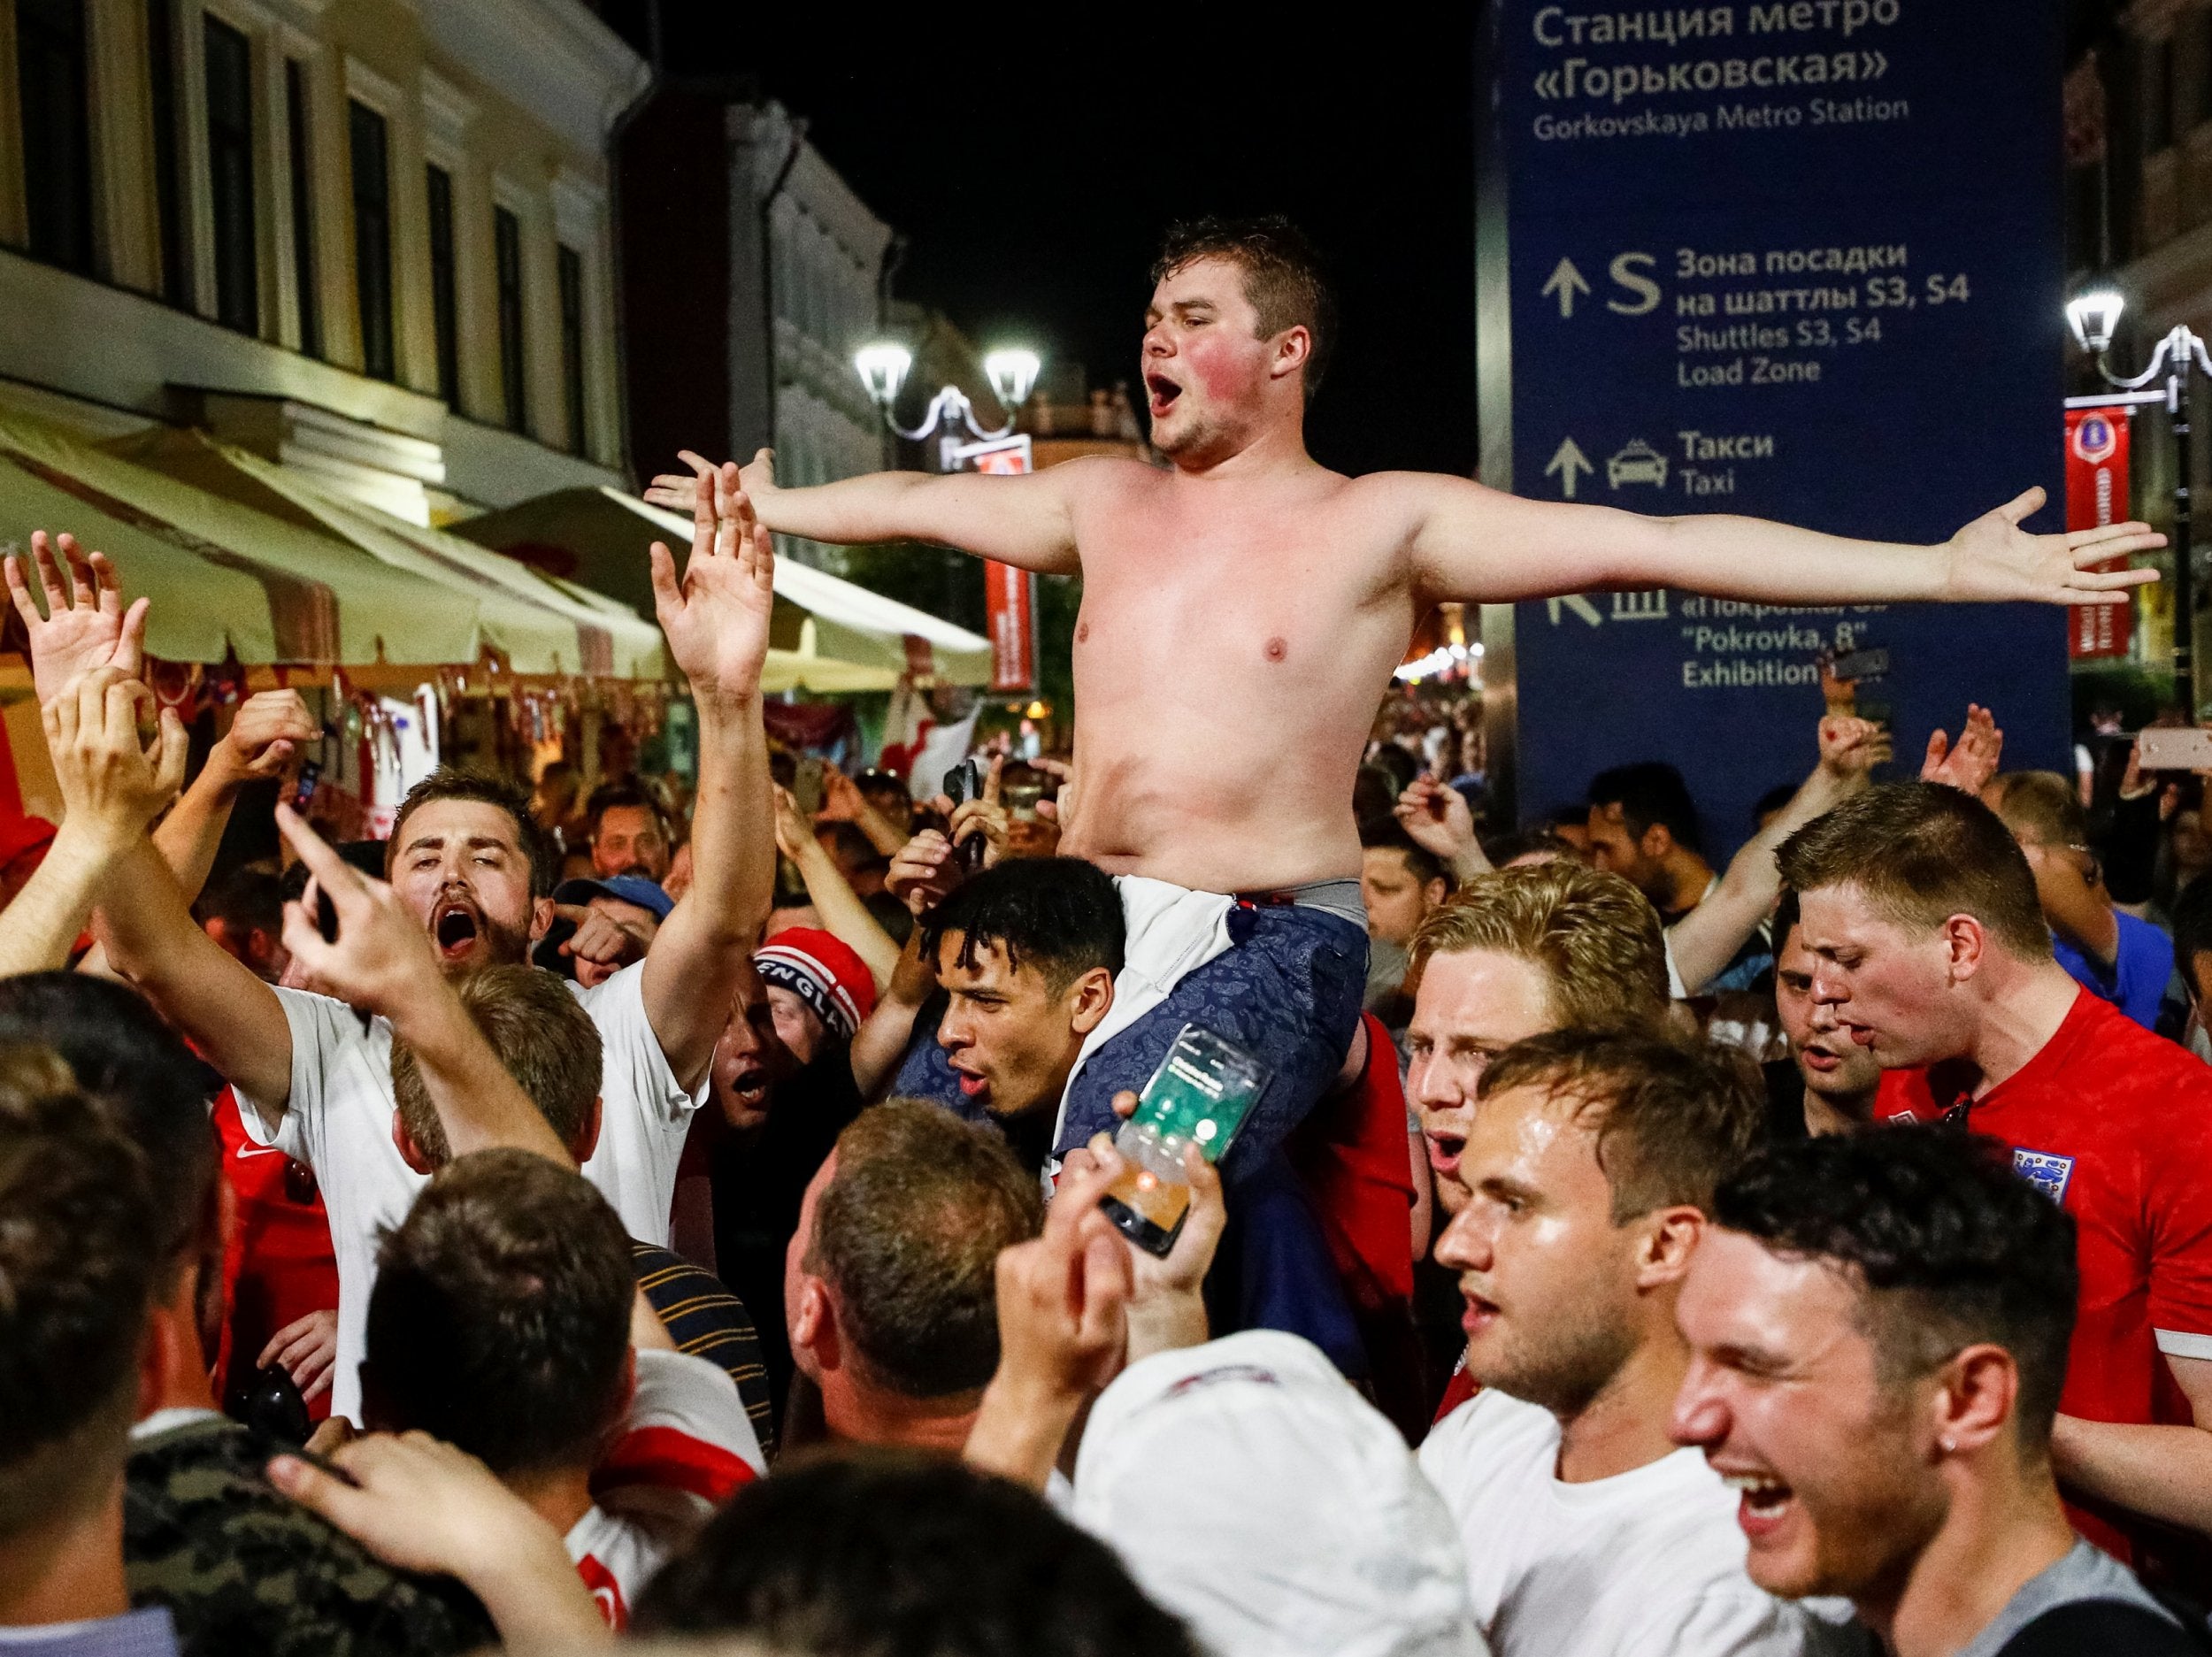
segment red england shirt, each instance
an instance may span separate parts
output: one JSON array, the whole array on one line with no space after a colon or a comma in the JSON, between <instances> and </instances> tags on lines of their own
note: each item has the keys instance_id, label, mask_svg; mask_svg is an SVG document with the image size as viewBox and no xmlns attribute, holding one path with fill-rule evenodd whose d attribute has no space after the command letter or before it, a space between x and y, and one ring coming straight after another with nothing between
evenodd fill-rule
<instances>
[{"instance_id":1,"label":"red england shirt","mask_svg":"<svg viewBox=\"0 0 2212 1657\"><path fill-rule=\"evenodd\" d=\"M273 1334L310 1313L338 1307L338 1277L327 1215L311 1171L280 1151L257 1144L244 1128L235 1092L227 1085L216 1097L212 1112L224 1178L232 1189L237 1218L225 1263L227 1313L215 1368L219 1372L218 1396L227 1399L233 1388L250 1377L257 1357ZM333 1395L327 1389L309 1405L310 1418L319 1422L328 1415Z\"/></svg>"},{"instance_id":2,"label":"red england shirt","mask_svg":"<svg viewBox=\"0 0 2212 1657\"><path fill-rule=\"evenodd\" d=\"M2080 1291L2062 1412L2088 1420L2134 1424L2190 1424L2192 1415L2161 1354L2212 1360L2212 1070L2186 1050L2137 1025L2111 1005L2083 990L2055 1035L2020 1070L1976 1101L1944 1077L1945 1067L1885 1073L1876 1114L1886 1118L1901 1108L1958 1121L2012 1147L2015 1169L2065 1208L2077 1223ZM2115 1527L2076 1507L2071 1514L2083 1534L2125 1559L2132 1551Z\"/></svg>"}]
</instances>

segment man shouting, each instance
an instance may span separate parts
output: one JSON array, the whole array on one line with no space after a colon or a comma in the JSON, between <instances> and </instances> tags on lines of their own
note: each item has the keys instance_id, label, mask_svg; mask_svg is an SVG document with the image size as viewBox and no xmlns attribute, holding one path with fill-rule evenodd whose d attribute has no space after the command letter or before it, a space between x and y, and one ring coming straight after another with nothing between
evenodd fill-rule
<instances>
[{"instance_id":1,"label":"man shouting","mask_svg":"<svg viewBox=\"0 0 2212 1657\"><path fill-rule=\"evenodd\" d=\"M2087 565L2163 544L2141 523L2041 537L2019 527L2044 498L2033 489L1932 547L1856 541L1737 517L1647 518L1599 506L1525 501L1457 477L1402 472L1348 478L1317 464L1304 448L1303 417L1334 341L1334 303L1309 246L1283 219L1178 227L1156 263L1140 355L1154 444L1171 465L1088 457L1024 477L879 473L807 488L778 488L766 450L741 473L752 508L771 530L834 543L933 541L1026 570L1084 577L1074 651L1077 797L1064 809L1061 848L1121 876L1131 917L1130 970L1151 973L1158 994L1116 997L1133 1022L1110 1021L1069 1086L1056 1149L1110 1126L1114 1092L1143 1084L1184 1023L1195 1021L1254 1048L1275 1077L1225 1171L1259 1162L1337 1076L1356 1031L1366 948L1351 786L1374 711L1419 617L1440 601L1507 602L1603 587L1668 587L1778 605L1935 601L2118 602L2150 572L2091 572ZM669 476L647 498L690 510L695 479ZM1157 949L1147 951L1147 898L1159 912Z\"/></svg>"}]
</instances>

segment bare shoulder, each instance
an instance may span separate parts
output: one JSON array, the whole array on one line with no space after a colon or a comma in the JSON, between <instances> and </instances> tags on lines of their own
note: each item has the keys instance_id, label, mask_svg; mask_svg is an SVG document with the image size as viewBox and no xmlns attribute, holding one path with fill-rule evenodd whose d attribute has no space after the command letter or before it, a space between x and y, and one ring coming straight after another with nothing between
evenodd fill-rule
<instances>
[{"instance_id":1,"label":"bare shoulder","mask_svg":"<svg viewBox=\"0 0 2212 1657\"><path fill-rule=\"evenodd\" d=\"M1167 475L1160 469L1139 461L1107 456L1085 456L1056 464L1039 475L1055 479L1068 500L1078 501L1124 497L1134 492L1157 488Z\"/></svg>"}]
</instances>

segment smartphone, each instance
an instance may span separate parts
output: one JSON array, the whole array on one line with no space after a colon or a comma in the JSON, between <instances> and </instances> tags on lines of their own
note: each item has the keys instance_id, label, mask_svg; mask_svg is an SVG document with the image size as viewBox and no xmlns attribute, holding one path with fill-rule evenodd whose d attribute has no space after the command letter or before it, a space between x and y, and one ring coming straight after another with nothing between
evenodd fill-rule
<instances>
[{"instance_id":1,"label":"smartphone","mask_svg":"<svg viewBox=\"0 0 2212 1657\"><path fill-rule=\"evenodd\" d=\"M339 932L339 920L334 901L327 893L319 887L317 894L318 902L317 923L319 934L325 942L335 944Z\"/></svg>"},{"instance_id":2,"label":"smartphone","mask_svg":"<svg viewBox=\"0 0 2212 1657\"><path fill-rule=\"evenodd\" d=\"M1831 665L1831 672L1835 679L1845 682L1883 678L1886 673L1890 665L1888 650L1881 647L1850 651L1838 656Z\"/></svg>"},{"instance_id":3,"label":"smartphone","mask_svg":"<svg viewBox=\"0 0 2212 1657\"><path fill-rule=\"evenodd\" d=\"M955 809L970 798L979 797L983 788L984 769L981 760L972 756L959 763L945 773L942 782L942 791Z\"/></svg>"},{"instance_id":4,"label":"smartphone","mask_svg":"<svg viewBox=\"0 0 2212 1657\"><path fill-rule=\"evenodd\" d=\"M299 769L292 805L295 810L303 810L312 800L319 786L323 768L319 760L311 758L303 761Z\"/></svg>"},{"instance_id":5,"label":"smartphone","mask_svg":"<svg viewBox=\"0 0 2212 1657\"><path fill-rule=\"evenodd\" d=\"M956 809L969 798L980 798L984 784L985 768L982 761L972 756L944 773L943 792ZM969 873L980 870L987 849L985 834L979 828L955 847L963 866Z\"/></svg>"},{"instance_id":6,"label":"smartphone","mask_svg":"<svg viewBox=\"0 0 2212 1657\"><path fill-rule=\"evenodd\" d=\"M2212 732L2188 726L2151 726L2144 728L2136 738L2139 767L2150 771L2188 771L2212 770Z\"/></svg>"},{"instance_id":7,"label":"smartphone","mask_svg":"<svg viewBox=\"0 0 2212 1657\"><path fill-rule=\"evenodd\" d=\"M818 756L805 755L799 757L795 767L792 792L798 810L810 820L818 814L823 805L825 784L825 763Z\"/></svg>"},{"instance_id":8,"label":"smartphone","mask_svg":"<svg viewBox=\"0 0 2212 1657\"><path fill-rule=\"evenodd\" d=\"M1101 1205L1117 1228L1141 1247L1163 1257L1171 1251L1187 1216L1191 1194L1181 1167L1185 1146L1195 1143L1208 1161L1218 1162L1266 1086L1269 1069L1245 1049L1213 1032L1193 1024L1184 1027L1143 1090L1136 1110L1117 1134L1116 1146L1128 1166L1101 1200Z\"/></svg>"}]
</instances>

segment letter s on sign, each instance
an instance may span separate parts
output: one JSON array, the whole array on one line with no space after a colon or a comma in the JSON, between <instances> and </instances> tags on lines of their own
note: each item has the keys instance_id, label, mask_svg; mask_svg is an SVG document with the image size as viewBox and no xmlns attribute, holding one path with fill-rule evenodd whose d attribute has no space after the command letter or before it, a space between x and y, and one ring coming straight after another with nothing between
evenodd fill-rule
<instances>
[{"instance_id":1,"label":"letter s on sign","mask_svg":"<svg viewBox=\"0 0 2212 1657\"><path fill-rule=\"evenodd\" d=\"M1609 298L1607 309L1620 315L1637 316L1650 313L1660 303L1662 288L1646 273L1656 264L1652 256L1640 252L1625 252L1616 257L1609 267L1610 279L1633 296L1628 299Z\"/></svg>"}]
</instances>

